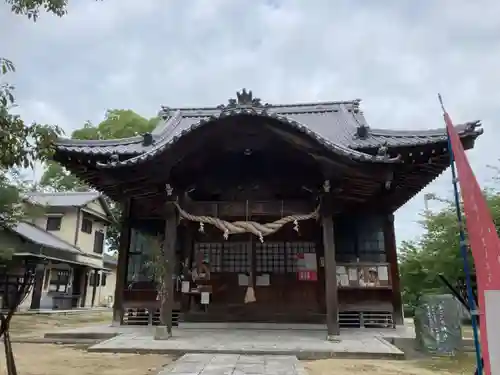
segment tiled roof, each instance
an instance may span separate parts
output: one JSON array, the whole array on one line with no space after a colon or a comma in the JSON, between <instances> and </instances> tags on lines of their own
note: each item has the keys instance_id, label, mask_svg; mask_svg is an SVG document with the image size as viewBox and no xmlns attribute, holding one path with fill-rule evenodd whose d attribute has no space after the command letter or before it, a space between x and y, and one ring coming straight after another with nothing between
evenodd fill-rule
<instances>
[{"instance_id":1,"label":"tiled roof","mask_svg":"<svg viewBox=\"0 0 500 375\"><path fill-rule=\"evenodd\" d=\"M85 255L85 253L81 250L72 245L67 242L36 226L26 222L20 222L12 228L13 231L22 237L32 242L42 246L66 251L76 254Z\"/></svg>"},{"instance_id":2,"label":"tiled roof","mask_svg":"<svg viewBox=\"0 0 500 375\"><path fill-rule=\"evenodd\" d=\"M86 204L99 198L101 194L97 192L86 191L88 192L57 192L51 193L37 192L33 192L27 193L27 198L30 202L44 206L57 207L71 207L69 206L80 207Z\"/></svg>"},{"instance_id":3,"label":"tiled roof","mask_svg":"<svg viewBox=\"0 0 500 375\"><path fill-rule=\"evenodd\" d=\"M109 264L116 266L118 262L117 263L117 258L115 257L104 253L103 256L103 262Z\"/></svg>"},{"instance_id":4,"label":"tiled roof","mask_svg":"<svg viewBox=\"0 0 500 375\"><path fill-rule=\"evenodd\" d=\"M389 147L412 146L438 142L446 140L446 128L422 131L405 131L370 129L363 114L359 109L359 100L351 101L295 104L291 105L239 106L230 108L225 106L202 108L182 108L164 109L164 119L152 133L153 144L143 146L143 137L136 137L118 140L98 140L94 141L60 140L57 145L57 150L96 155L121 155L123 160L116 160L98 166L105 168L135 164L152 158L167 149L181 137L206 124L228 116L244 115L269 117L287 124L314 139L333 152L360 161L382 163L399 161L381 156L373 156L361 151L367 148L376 148L385 144ZM460 135L478 136L482 131L475 128L478 123L457 126ZM368 127L368 135L362 139L357 136L357 129L361 126Z\"/></svg>"},{"instance_id":5,"label":"tiled roof","mask_svg":"<svg viewBox=\"0 0 500 375\"><path fill-rule=\"evenodd\" d=\"M64 192L30 192L26 194L27 201L39 205L47 207L82 207L98 198L107 216L107 220L112 221L115 219L108 205L99 192L89 191L85 191L81 192L77 191L68 191ZM87 208L87 212L92 213L96 216L102 216L97 213Z\"/></svg>"}]
</instances>

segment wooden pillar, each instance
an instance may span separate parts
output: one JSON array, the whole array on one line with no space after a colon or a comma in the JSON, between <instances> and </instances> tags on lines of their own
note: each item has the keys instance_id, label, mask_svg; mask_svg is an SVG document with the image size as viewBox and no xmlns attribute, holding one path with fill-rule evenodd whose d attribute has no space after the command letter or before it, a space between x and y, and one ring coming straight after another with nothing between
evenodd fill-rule
<instances>
[{"instance_id":1,"label":"wooden pillar","mask_svg":"<svg viewBox=\"0 0 500 375\"><path fill-rule=\"evenodd\" d=\"M113 325L121 325L123 322L124 311L123 302L123 297L125 288L127 273L128 252L129 252L131 228L130 227L131 204L131 200L127 199L124 203L122 209L121 228L119 250L118 256L116 282L113 309Z\"/></svg>"},{"instance_id":2,"label":"wooden pillar","mask_svg":"<svg viewBox=\"0 0 500 375\"><path fill-rule=\"evenodd\" d=\"M404 324L403 313L400 279L397 255L397 246L395 237L394 222L394 214L389 214L385 216L384 225L384 242L387 260L390 264L390 270L392 290L393 320L396 325L400 325Z\"/></svg>"},{"instance_id":3,"label":"wooden pillar","mask_svg":"<svg viewBox=\"0 0 500 375\"><path fill-rule=\"evenodd\" d=\"M325 182L323 199L321 205L321 214L323 241L325 265L324 263L325 275L326 309L327 319L327 340L335 340L335 336L340 334L338 318L338 293L336 271L334 231L332 213L331 209L332 205L329 186L329 182Z\"/></svg>"},{"instance_id":4,"label":"wooden pillar","mask_svg":"<svg viewBox=\"0 0 500 375\"><path fill-rule=\"evenodd\" d=\"M177 229L178 221L175 207L171 201L167 201L165 209L165 229L163 246L162 251L162 257L165 264L165 274L163 280L163 295L160 302L160 313L161 323L167 327L167 334L170 338L172 335L172 312L174 305L174 282L173 278L174 274L176 254L175 255L177 236Z\"/></svg>"}]
</instances>

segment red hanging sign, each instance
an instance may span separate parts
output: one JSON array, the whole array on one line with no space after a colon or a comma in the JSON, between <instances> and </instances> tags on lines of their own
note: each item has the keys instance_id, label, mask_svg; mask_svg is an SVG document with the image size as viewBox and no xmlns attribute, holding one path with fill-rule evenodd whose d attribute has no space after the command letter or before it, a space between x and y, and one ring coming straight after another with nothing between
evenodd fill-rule
<instances>
[{"instance_id":1,"label":"red hanging sign","mask_svg":"<svg viewBox=\"0 0 500 375\"><path fill-rule=\"evenodd\" d=\"M296 274L298 274L298 280L303 281L317 281L317 272L315 271L300 271Z\"/></svg>"}]
</instances>

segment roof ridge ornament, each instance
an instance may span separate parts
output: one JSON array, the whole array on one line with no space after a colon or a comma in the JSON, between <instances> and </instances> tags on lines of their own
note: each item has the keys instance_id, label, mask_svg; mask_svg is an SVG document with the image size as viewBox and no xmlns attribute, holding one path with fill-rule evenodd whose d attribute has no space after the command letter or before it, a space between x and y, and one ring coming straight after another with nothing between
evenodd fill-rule
<instances>
[{"instance_id":1,"label":"roof ridge ornament","mask_svg":"<svg viewBox=\"0 0 500 375\"><path fill-rule=\"evenodd\" d=\"M162 118L164 120L166 120L171 117L171 113L172 111L170 107L162 105L160 111L158 112L158 116Z\"/></svg>"},{"instance_id":2,"label":"roof ridge ornament","mask_svg":"<svg viewBox=\"0 0 500 375\"><path fill-rule=\"evenodd\" d=\"M228 99L228 104L226 105L222 104L217 107L222 110L233 109L244 107L252 107L256 108L265 107L271 106L267 103L263 105L260 98L254 97L252 90L248 90L244 88L240 91L236 92L236 98L232 98Z\"/></svg>"}]
</instances>

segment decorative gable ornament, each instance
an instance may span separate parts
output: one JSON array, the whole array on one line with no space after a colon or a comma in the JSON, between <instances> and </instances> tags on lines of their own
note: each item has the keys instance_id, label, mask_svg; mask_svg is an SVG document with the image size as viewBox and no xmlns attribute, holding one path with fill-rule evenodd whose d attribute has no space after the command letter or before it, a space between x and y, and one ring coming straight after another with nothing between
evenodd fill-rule
<instances>
[{"instance_id":1,"label":"decorative gable ornament","mask_svg":"<svg viewBox=\"0 0 500 375\"><path fill-rule=\"evenodd\" d=\"M236 92L236 98L232 98L228 99L228 104L226 105L222 104L217 107L222 110L234 109L238 108L247 107L255 107L253 108L267 107L270 105L267 103L263 105L260 98L254 98L251 90L247 91L244 87L240 92Z\"/></svg>"}]
</instances>

